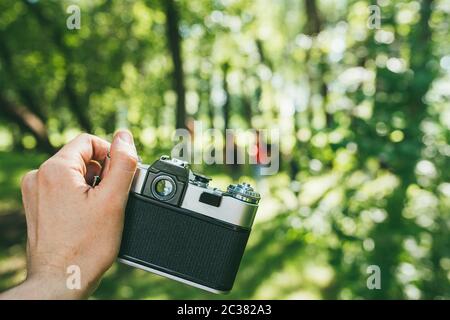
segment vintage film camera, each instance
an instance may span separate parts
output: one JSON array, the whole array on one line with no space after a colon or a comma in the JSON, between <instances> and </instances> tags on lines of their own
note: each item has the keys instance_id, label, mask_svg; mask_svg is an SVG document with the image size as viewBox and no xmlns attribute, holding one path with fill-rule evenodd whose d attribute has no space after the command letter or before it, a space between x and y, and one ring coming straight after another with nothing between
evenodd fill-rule
<instances>
[{"instance_id":1,"label":"vintage film camera","mask_svg":"<svg viewBox=\"0 0 450 320\"><path fill-rule=\"evenodd\" d=\"M225 192L209 186L210 178L192 172L187 162L163 156L151 165L139 164L131 189L125 215L125 221L119 259L123 263L173 279L215 293L225 293L231 290L244 252L261 196L248 184L230 185Z\"/></svg>"}]
</instances>

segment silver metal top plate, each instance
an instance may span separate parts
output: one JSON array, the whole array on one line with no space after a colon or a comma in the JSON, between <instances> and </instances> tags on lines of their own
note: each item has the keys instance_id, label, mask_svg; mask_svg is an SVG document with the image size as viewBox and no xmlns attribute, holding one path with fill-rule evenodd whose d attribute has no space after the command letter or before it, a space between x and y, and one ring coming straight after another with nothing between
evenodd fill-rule
<instances>
[{"instance_id":1,"label":"silver metal top plate","mask_svg":"<svg viewBox=\"0 0 450 320\"><path fill-rule=\"evenodd\" d=\"M224 193L218 192L223 195L219 208L199 201L201 194L205 192L218 194L214 189L206 188L189 183L186 190L182 203L180 207L203 215L235 225L247 228L251 228L259 205L246 202L232 197ZM135 174L131 188L131 192L138 194L142 194L142 190L145 182L149 165L139 164Z\"/></svg>"}]
</instances>

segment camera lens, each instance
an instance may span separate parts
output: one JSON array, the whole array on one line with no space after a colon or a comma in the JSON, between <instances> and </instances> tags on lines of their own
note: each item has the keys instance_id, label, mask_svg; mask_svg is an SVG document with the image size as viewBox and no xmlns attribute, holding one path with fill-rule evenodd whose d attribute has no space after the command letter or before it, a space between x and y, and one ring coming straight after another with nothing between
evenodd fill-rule
<instances>
[{"instance_id":1,"label":"camera lens","mask_svg":"<svg viewBox=\"0 0 450 320\"><path fill-rule=\"evenodd\" d=\"M165 201L171 199L175 193L176 189L176 185L173 179L168 176L159 176L157 177L156 177L152 184L152 192L153 194L157 199Z\"/></svg>"}]
</instances>

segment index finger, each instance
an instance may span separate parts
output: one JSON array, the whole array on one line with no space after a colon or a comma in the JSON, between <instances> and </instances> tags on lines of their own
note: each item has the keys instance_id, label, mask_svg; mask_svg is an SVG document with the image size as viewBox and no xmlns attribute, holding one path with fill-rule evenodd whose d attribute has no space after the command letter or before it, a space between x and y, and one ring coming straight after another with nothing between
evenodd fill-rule
<instances>
[{"instance_id":1,"label":"index finger","mask_svg":"<svg viewBox=\"0 0 450 320\"><path fill-rule=\"evenodd\" d=\"M66 160L86 164L91 160L95 160L100 162L104 160L108 153L110 147L110 143L96 136L84 133L83 133L71 141L58 151L55 155L55 157L61 157Z\"/></svg>"}]
</instances>

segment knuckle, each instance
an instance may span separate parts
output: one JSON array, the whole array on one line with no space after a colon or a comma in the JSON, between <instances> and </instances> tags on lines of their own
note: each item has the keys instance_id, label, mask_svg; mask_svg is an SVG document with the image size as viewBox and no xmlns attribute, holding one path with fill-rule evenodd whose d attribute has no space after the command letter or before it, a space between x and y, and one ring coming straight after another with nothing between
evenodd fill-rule
<instances>
[{"instance_id":1,"label":"knuckle","mask_svg":"<svg viewBox=\"0 0 450 320\"><path fill-rule=\"evenodd\" d=\"M40 167L38 171L38 177L39 181L41 181L45 183L50 184L60 177L61 169L63 168L63 164L61 162L54 158L50 158L50 159L44 162Z\"/></svg>"},{"instance_id":2,"label":"knuckle","mask_svg":"<svg viewBox=\"0 0 450 320\"><path fill-rule=\"evenodd\" d=\"M137 158L132 155L126 151L120 150L118 150L114 155L117 159L123 169L129 171L135 171L135 170L137 166Z\"/></svg>"},{"instance_id":3,"label":"knuckle","mask_svg":"<svg viewBox=\"0 0 450 320\"><path fill-rule=\"evenodd\" d=\"M21 187L22 193L27 193L32 190L35 186L35 181L37 170L32 170L25 174L21 181Z\"/></svg>"},{"instance_id":4,"label":"knuckle","mask_svg":"<svg viewBox=\"0 0 450 320\"><path fill-rule=\"evenodd\" d=\"M52 160L54 159L50 159L46 161L39 167L39 175L42 176L47 174L53 170L55 166L55 161Z\"/></svg>"},{"instance_id":5,"label":"knuckle","mask_svg":"<svg viewBox=\"0 0 450 320\"><path fill-rule=\"evenodd\" d=\"M93 136L91 134L85 133L81 133L77 135L72 141L80 141L85 143L90 141L91 140Z\"/></svg>"},{"instance_id":6,"label":"knuckle","mask_svg":"<svg viewBox=\"0 0 450 320\"><path fill-rule=\"evenodd\" d=\"M90 134L86 133L81 133L75 138L78 139L83 140L87 140L91 139L92 136Z\"/></svg>"}]
</instances>

